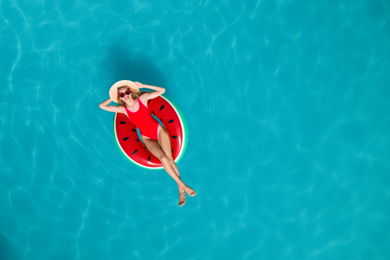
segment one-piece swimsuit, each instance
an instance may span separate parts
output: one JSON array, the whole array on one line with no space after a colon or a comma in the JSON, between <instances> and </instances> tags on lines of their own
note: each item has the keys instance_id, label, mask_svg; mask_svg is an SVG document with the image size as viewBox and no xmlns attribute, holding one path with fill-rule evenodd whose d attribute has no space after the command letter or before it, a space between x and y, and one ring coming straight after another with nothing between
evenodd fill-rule
<instances>
[{"instance_id":1,"label":"one-piece swimsuit","mask_svg":"<svg viewBox=\"0 0 390 260\"><path fill-rule=\"evenodd\" d=\"M154 140L157 140L158 136L158 121L154 118L153 117L149 110L138 98L137 100L139 104L139 107L137 111L133 112L127 109L126 105L124 105L125 109L130 120L140 131L141 135L143 135Z\"/></svg>"}]
</instances>

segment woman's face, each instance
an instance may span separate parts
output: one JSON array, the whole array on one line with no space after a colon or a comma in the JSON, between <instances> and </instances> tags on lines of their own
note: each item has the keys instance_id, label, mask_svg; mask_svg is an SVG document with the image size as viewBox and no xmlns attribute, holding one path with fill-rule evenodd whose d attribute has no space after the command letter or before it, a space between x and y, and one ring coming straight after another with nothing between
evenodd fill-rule
<instances>
[{"instance_id":1,"label":"woman's face","mask_svg":"<svg viewBox=\"0 0 390 260\"><path fill-rule=\"evenodd\" d=\"M125 87L121 87L118 91L118 95L123 94L124 94L124 97L119 96L120 99L124 101L127 101L131 96L130 97L131 93L130 89ZM130 91L130 94L128 95L127 96L125 92L129 91Z\"/></svg>"}]
</instances>

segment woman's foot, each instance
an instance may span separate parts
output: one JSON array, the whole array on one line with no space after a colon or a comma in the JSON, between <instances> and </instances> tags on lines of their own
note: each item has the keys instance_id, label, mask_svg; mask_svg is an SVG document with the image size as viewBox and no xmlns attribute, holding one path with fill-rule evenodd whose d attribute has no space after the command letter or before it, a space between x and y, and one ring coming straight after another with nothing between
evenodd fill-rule
<instances>
[{"instance_id":1,"label":"woman's foot","mask_svg":"<svg viewBox=\"0 0 390 260\"><path fill-rule=\"evenodd\" d=\"M184 205L186 201L184 189L180 188L179 189L179 206L183 206Z\"/></svg>"},{"instance_id":2,"label":"woman's foot","mask_svg":"<svg viewBox=\"0 0 390 260\"><path fill-rule=\"evenodd\" d=\"M190 196L195 196L196 194L196 192L192 189L190 187L186 186L187 187L184 187L185 192Z\"/></svg>"}]
</instances>

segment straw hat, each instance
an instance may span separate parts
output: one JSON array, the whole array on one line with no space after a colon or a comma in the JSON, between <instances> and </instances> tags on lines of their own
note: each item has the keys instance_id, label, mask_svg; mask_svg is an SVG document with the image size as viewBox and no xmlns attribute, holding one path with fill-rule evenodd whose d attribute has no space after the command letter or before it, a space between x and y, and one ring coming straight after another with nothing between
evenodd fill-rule
<instances>
[{"instance_id":1,"label":"straw hat","mask_svg":"<svg viewBox=\"0 0 390 260\"><path fill-rule=\"evenodd\" d=\"M112 101L118 103L118 88L122 87L126 87L130 88L132 92L138 93L139 91L139 87L134 82L127 80L121 80L112 85L112 86L109 91L109 95Z\"/></svg>"}]
</instances>

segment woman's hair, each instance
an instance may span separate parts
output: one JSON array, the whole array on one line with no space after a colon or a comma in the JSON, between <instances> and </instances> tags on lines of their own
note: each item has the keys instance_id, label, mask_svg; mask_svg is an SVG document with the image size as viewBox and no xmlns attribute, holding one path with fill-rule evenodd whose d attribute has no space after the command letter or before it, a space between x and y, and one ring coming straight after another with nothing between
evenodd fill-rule
<instances>
[{"instance_id":1,"label":"woman's hair","mask_svg":"<svg viewBox=\"0 0 390 260\"><path fill-rule=\"evenodd\" d=\"M131 93L130 96L133 100L137 100L140 96L142 93L141 91L132 89L130 86L126 85L123 85L119 87L118 86L117 93L119 93L119 89L124 87L128 89L130 89ZM122 100L118 97L118 105L123 106L125 105L124 101Z\"/></svg>"}]
</instances>

